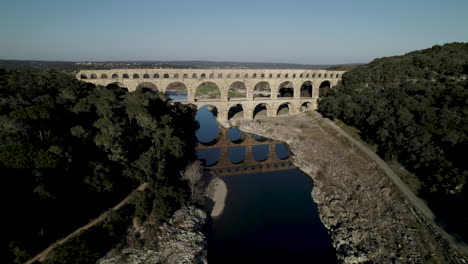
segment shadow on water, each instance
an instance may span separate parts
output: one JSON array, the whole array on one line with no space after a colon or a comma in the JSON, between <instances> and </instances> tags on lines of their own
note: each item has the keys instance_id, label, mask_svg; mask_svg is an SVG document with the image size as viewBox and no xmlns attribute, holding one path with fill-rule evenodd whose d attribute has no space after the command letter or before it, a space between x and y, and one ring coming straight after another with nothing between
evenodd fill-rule
<instances>
[{"instance_id":1,"label":"shadow on water","mask_svg":"<svg viewBox=\"0 0 468 264\"><path fill-rule=\"evenodd\" d=\"M211 147L203 146L197 150L198 158L206 162L210 170L215 171L226 184L228 191L223 212L219 217L212 219L211 229L208 235L208 263L337 263L336 256L330 237L319 218L317 208L311 197L313 182L309 177L293 166L289 160L290 154L286 144L269 139L245 134L236 129L221 133L216 122L216 117L207 109L201 108L197 116L200 126L197 136L199 140L212 140L218 137L216 145ZM217 136L226 135L225 139Z\"/></svg>"}]
</instances>

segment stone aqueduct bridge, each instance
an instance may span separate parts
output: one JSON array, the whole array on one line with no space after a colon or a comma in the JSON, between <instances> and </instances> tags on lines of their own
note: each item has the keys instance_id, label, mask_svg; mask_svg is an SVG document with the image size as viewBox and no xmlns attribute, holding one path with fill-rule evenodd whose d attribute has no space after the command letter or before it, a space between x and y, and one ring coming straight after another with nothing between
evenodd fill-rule
<instances>
[{"instance_id":1,"label":"stone aqueduct bridge","mask_svg":"<svg viewBox=\"0 0 468 264\"><path fill-rule=\"evenodd\" d=\"M284 104L288 104L289 114L294 114L300 112L302 107L316 109L319 95L319 87L324 86L332 87L340 81L344 71L271 69L114 69L110 70L82 70L76 74L76 78L93 84L106 86L110 84L117 84L126 88L130 91L134 91L139 87L150 85L161 92L166 92L171 84L176 83L182 84L187 89L187 99L180 102L201 107L208 104L216 107L218 111L218 121L228 120L228 113L231 107L241 105L245 119L253 119L255 108L260 105L266 108L268 116L276 117L279 107ZM216 85L220 91L220 98L214 99L202 99L198 97L197 90L200 85L207 82ZM229 90L232 84L242 82L245 87L245 97L239 98L229 98ZM266 84L270 87L270 97L254 97L254 91L258 91L256 86L261 83ZM281 87L293 88L293 97L281 97L279 91ZM307 85L311 91L305 97L301 92L301 88Z\"/></svg>"}]
</instances>

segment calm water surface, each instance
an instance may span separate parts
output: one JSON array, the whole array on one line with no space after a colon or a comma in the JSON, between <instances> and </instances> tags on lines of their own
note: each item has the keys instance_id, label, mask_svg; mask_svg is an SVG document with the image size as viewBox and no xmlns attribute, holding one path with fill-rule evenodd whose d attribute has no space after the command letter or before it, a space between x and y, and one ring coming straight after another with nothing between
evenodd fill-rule
<instances>
[{"instance_id":1,"label":"calm water surface","mask_svg":"<svg viewBox=\"0 0 468 264\"><path fill-rule=\"evenodd\" d=\"M311 193L313 186L312 180L298 169L293 167L275 171L252 173L247 170L241 174L220 177L226 184L228 191L223 214L213 220L211 233L208 239L208 260L210 264L225 263L336 263L335 251L332 245L331 240L318 215L316 206L311 197ZM224 139L219 136L220 129L217 124L214 116L205 106L198 111L196 118L200 123L200 128L197 132L197 137L199 141L207 145L211 145L220 140L229 140L236 145L227 149L228 158L232 166L242 166L251 155L254 161L260 164L267 164L273 156L280 160L287 160L290 154L286 144L270 143L265 139L258 136L253 137L258 141L266 144L250 146L243 145L243 140L247 136L236 128L230 129ZM207 166L220 165L223 151L219 148L197 150L198 159L204 161ZM247 153L247 148L251 148L251 153Z\"/></svg>"}]
</instances>

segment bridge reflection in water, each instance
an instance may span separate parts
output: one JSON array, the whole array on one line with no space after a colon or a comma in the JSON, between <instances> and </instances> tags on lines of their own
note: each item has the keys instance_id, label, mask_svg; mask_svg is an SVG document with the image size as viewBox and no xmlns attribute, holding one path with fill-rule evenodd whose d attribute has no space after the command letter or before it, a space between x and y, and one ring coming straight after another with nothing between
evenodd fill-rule
<instances>
[{"instance_id":1,"label":"bridge reflection in water","mask_svg":"<svg viewBox=\"0 0 468 264\"><path fill-rule=\"evenodd\" d=\"M210 142L205 143L199 142L196 148L198 157L208 169L214 172L219 176L224 176L265 172L277 171L295 169L289 151L285 143L271 139L264 138L254 135L246 134L241 132L235 128L228 130L224 128L220 128L217 138Z\"/></svg>"}]
</instances>

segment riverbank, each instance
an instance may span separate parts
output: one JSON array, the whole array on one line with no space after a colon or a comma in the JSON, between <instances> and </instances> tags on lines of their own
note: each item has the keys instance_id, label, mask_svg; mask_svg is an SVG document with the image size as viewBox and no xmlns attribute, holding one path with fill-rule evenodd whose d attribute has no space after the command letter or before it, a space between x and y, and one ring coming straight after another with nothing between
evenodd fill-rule
<instances>
[{"instance_id":1,"label":"riverbank","mask_svg":"<svg viewBox=\"0 0 468 264\"><path fill-rule=\"evenodd\" d=\"M294 164L311 177L315 181L312 196L319 209L320 218L329 231L339 260L345 263L365 263L369 261L376 263L463 263L454 250L426 223L420 213L387 175L373 158L353 144L345 137L327 124L326 120L314 114L299 114L301 115L272 118L265 118L253 121L237 120L231 125L237 125L242 131L267 137L286 142L294 154L293 159Z\"/></svg>"}]
</instances>

